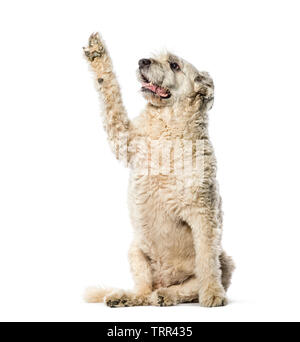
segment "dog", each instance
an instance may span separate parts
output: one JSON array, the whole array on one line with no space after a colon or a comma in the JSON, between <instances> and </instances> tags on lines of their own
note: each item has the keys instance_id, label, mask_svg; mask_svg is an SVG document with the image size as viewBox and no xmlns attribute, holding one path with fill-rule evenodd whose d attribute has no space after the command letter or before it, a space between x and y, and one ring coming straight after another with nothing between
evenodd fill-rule
<instances>
[{"instance_id":1,"label":"dog","mask_svg":"<svg viewBox=\"0 0 300 342\"><path fill-rule=\"evenodd\" d=\"M212 106L214 97L214 84L208 72L200 72L188 62L168 52L138 61L137 76L142 85L141 92L147 102L146 107L138 117L130 121L122 102L120 90L116 77L113 71L112 62L102 38L97 33L90 36L88 46L84 48L84 53L93 70L104 105L103 118L110 145L114 154L130 168L129 201L130 216L134 230L134 238L129 251L129 258L135 286L133 291L97 288L89 288L85 296L86 302L104 302L111 307L151 305L160 306L169 306L181 303L197 303L205 307L223 306L227 303L226 292L230 284L234 265L232 258L225 253L221 246L222 220L221 200L216 179L216 161L212 145L208 135L208 112ZM185 167L185 161L190 161L190 167Z\"/></svg>"}]
</instances>

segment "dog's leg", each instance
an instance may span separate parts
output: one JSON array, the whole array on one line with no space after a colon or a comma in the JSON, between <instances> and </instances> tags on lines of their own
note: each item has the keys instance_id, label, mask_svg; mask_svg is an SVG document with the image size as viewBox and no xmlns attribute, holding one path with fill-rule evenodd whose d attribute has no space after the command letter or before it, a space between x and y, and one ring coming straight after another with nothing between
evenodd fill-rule
<instances>
[{"instance_id":1,"label":"dog's leg","mask_svg":"<svg viewBox=\"0 0 300 342\"><path fill-rule=\"evenodd\" d=\"M121 96L120 88L113 70L112 63L105 46L98 33L90 35L88 47L84 48L84 52L92 67L103 99L104 107L104 126L107 132L109 141L113 151L116 155L118 159L123 159L127 164L127 148L125 148L129 137L130 122L123 104Z\"/></svg>"},{"instance_id":2,"label":"dog's leg","mask_svg":"<svg viewBox=\"0 0 300 342\"><path fill-rule=\"evenodd\" d=\"M137 243L133 242L130 248L129 253L129 259L131 270L135 284L135 288L134 293L142 295L148 294L152 292L152 274L151 267L149 261L147 257L139 247Z\"/></svg>"},{"instance_id":3,"label":"dog's leg","mask_svg":"<svg viewBox=\"0 0 300 342\"><path fill-rule=\"evenodd\" d=\"M235 268L235 265L233 261L232 257L228 256L224 250L223 250L219 258L222 275L221 279L223 287L224 287L225 291L227 291L231 283L231 280L232 274ZM218 212L218 219L221 230L222 229L223 223L222 198L219 195Z\"/></svg>"},{"instance_id":4,"label":"dog's leg","mask_svg":"<svg viewBox=\"0 0 300 342\"><path fill-rule=\"evenodd\" d=\"M183 219L191 226L194 242L194 246L196 254L195 267L195 273L199 282L199 301L200 305L207 307L223 306L227 303L225 291L221 281L222 274L220 261L221 249L220 243L221 235L221 225L219 218L218 206L216 206L217 196L215 193L210 193L204 195L201 201L203 205L197 208L190 208L184 212Z\"/></svg>"},{"instance_id":5,"label":"dog's leg","mask_svg":"<svg viewBox=\"0 0 300 342\"><path fill-rule=\"evenodd\" d=\"M213 211L199 213L196 211L191 215L189 224L191 225L194 239L194 243L196 254L196 265L195 272L198 278L200 291L199 292L199 301L200 305L207 307L222 306L226 304L227 302L224 288L221 282L221 267L219 258L220 256L220 238L221 232L217 220Z\"/></svg>"}]
</instances>

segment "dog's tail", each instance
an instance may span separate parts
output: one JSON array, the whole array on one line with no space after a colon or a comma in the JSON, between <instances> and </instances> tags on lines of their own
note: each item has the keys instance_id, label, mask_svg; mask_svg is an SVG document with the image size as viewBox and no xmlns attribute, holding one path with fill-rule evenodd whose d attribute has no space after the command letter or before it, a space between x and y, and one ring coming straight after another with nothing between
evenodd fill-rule
<instances>
[{"instance_id":1,"label":"dog's tail","mask_svg":"<svg viewBox=\"0 0 300 342\"><path fill-rule=\"evenodd\" d=\"M100 303L104 302L104 298L110 293L113 292L114 289L110 288L94 287L90 287L88 288L87 288L84 294L84 300L88 303Z\"/></svg>"},{"instance_id":2,"label":"dog's tail","mask_svg":"<svg viewBox=\"0 0 300 342\"><path fill-rule=\"evenodd\" d=\"M231 283L232 274L235 269L235 265L233 261L232 257L229 256L223 251L220 256L220 262L222 274L222 283L225 290L226 291L227 291Z\"/></svg>"}]
</instances>

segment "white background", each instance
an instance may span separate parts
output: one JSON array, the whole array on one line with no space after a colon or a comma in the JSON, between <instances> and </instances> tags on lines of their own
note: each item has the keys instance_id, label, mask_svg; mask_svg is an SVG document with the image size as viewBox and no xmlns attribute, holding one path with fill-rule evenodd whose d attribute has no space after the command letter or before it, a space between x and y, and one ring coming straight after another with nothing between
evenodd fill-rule
<instances>
[{"instance_id":1,"label":"white background","mask_svg":"<svg viewBox=\"0 0 300 342\"><path fill-rule=\"evenodd\" d=\"M190 1L116 1L112 0L102 1L2 1L0 5L0 40L1 44L0 85L0 320L46 321L246 321L299 320L300 295L299 254L300 239L299 220L299 126L300 108L299 99L300 61L299 38L300 26L298 1ZM143 307L139 308L109 309L102 304L84 304L82 294L87 285L103 285L130 288L132 284L127 258L127 252L132 234L126 202L128 171L114 159L108 146L101 122L99 100L86 62L81 51L92 31L100 31L108 45L130 117L137 115L144 104L135 75L138 59L162 48L167 48L193 63L197 68L211 72L216 87L214 107L210 113L210 133L218 160L218 175L225 211L224 248L234 257L237 267L229 293L230 303L227 307L208 309L193 305L164 308Z\"/></svg>"}]
</instances>

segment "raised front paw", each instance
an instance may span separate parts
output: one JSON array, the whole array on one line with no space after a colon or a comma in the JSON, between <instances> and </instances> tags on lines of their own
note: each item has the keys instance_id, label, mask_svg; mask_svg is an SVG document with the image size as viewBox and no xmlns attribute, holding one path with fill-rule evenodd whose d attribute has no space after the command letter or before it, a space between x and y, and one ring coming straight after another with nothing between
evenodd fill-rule
<instances>
[{"instance_id":1,"label":"raised front paw","mask_svg":"<svg viewBox=\"0 0 300 342\"><path fill-rule=\"evenodd\" d=\"M105 54L105 50L104 45L100 37L99 33L94 33L90 36L89 40L89 44L88 47L84 47L83 49L86 56L90 62L93 62L96 58L100 58Z\"/></svg>"},{"instance_id":2,"label":"raised front paw","mask_svg":"<svg viewBox=\"0 0 300 342\"><path fill-rule=\"evenodd\" d=\"M206 307L213 307L224 306L227 304L227 300L225 292L223 289L211 289L209 288L204 291L200 291L199 296L199 302L201 306Z\"/></svg>"}]
</instances>

